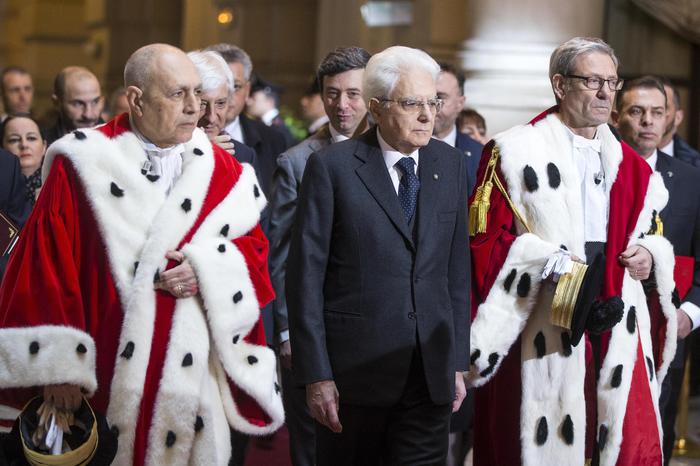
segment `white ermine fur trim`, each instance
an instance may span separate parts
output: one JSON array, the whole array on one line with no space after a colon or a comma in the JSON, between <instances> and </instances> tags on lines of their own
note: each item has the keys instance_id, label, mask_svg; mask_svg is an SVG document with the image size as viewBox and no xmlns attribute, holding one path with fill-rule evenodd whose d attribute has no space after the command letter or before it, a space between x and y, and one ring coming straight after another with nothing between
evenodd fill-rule
<instances>
[{"instance_id":1,"label":"white ermine fur trim","mask_svg":"<svg viewBox=\"0 0 700 466\"><path fill-rule=\"evenodd\" d=\"M15 328L0 329L0 388L12 388L42 386L67 383L80 386L87 391L87 396L92 396L97 388L95 368L95 359L96 355L95 344L91 336L85 332L71 327L46 325L42 326Z\"/></svg>"},{"instance_id":2,"label":"white ermine fur trim","mask_svg":"<svg viewBox=\"0 0 700 466\"><path fill-rule=\"evenodd\" d=\"M633 232L630 236L628 246L638 243L640 238L644 235L649 232L655 219L653 213L660 213L666 205L668 201L668 192L665 187L662 176L659 172L653 172L650 178L644 203Z\"/></svg>"},{"instance_id":3,"label":"white ermine fur trim","mask_svg":"<svg viewBox=\"0 0 700 466\"><path fill-rule=\"evenodd\" d=\"M502 361L524 328L539 291L542 271L548 257L559 248L544 241L532 234L523 234L516 238L511 247L507 257L484 303L479 306L476 317L471 326L471 367L465 379L469 386L478 387L486 383L497 371Z\"/></svg>"}]
</instances>

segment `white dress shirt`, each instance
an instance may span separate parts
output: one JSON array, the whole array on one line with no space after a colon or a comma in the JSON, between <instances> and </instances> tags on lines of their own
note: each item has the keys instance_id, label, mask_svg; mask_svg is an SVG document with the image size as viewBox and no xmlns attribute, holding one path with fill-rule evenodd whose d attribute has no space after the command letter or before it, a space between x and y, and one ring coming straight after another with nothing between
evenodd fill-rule
<instances>
[{"instance_id":1,"label":"white dress shirt","mask_svg":"<svg viewBox=\"0 0 700 466\"><path fill-rule=\"evenodd\" d=\"M672 138L668 144L663 147L659 148L660 151L670 156L674 156L674 139Z\"/></svg>"},{"instance_id":2,"label":"white dress shirt","mask_svg":"<svg viewBox=\"0 0 700 466\"><path fill-rule=\"evenodd\" d=\"M607 230L609 201L604 172L600 156L601 142L598 138L598 134L592 139L588 139L573 133L570 129L565 127L572 144L572 155L579 175L584 222L584 241L607 242Z\"/></svg>"},{"instance_id":3,"label":"white dress shirt","mask_svg":"<svg viewBox=\"0 0 700 466\"><path fill-rule=\"evenodd\" d=\"M182 155L184 152L184 145L180 144L165 148L160 148L146 139L132 124L132 129L143 149L146 154L148 160L142 168L146 170L151 174L159 177L155 182L156 186L160 188L167 196L182 173Z\"/></svg>"},{"instance_id":4,"label":"white dress shirt","mask_svg":"<svg viewBox=\"0 0 700 466\"><path fill-rule=\"evenodd\" d=\"M332 124L329 124L329 129L331 134L331 138L333 143L341 142L349 139L350 138L340 133L334 128Z\"/></svg>"},{"instance_id":5,"label":"white dress shirt","mask_svg":"<svg viewBox=\"0 0 700 466\"><path fill-rule=\"evenodd\" d=\"M241 142L246 143L243 135L239 116L237 116L231 123L224 128L224 131L233 139Z\"/></svg>"},{"instance_id":6,"label":"white dress shirt","mask_svg":"<svg viewBox=\"0 0 700 466\"><path fill-rule=\"evenodd\" d=\"M377 132L378 140L386 166L396 193L398 195L400 181L403 174L403 170L395 166L397 162L404 157L411 157L415 163L414 168L416 175L417 173L419 160L419 154L417 150L410 154L406 155L396 150L387 143L382 137L378 127Z\"/></svg>"},{"instance_id":7,"label":"white dress shirt","mask_svg":"<svg viewBox=\"0 0 700 466\"><path fill-rule=\"evenodd\" d=\"M654 151L649 157L645 159L646 161L650 166L652 170L652 171L656 171L656 166L658 158L658 153L656 149Z\"/></svg>"},{"instance_id":8,"label":"white dress shirt","mask_svg":"<svg viewBox=\"0 0 700 466\"><path fill-rule=\"evenodd\" d=\"M456 147L457 130L456 125L452 125L452 129L448 135L444 138L441 138L434 136L433 137L446 143L453 147Z\"/></svg>"}]
</instances>

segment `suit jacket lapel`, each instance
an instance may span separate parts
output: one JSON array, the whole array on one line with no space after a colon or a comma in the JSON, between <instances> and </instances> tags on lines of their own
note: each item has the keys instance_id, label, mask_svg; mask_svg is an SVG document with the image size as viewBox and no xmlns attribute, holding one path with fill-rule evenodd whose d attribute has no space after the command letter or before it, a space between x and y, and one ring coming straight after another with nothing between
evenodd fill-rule
<instances>
[{"instance_id":1,"label":"suit jacket lapel","mask_svg":"<svg viewBox=\"0 0 700 466\"><path fill-rule=\"evenodd\" d=\"M385 164L383 156L376 137L376 131L372 128L358 143L355 155L366 163L356 169L356 172L369 191L385 212L391 221L405 238L408 244L415 250L411 233L404 214L399 203L398 198Z\"/></svg>"},{"instance_id":2,"label":"suit jacket lapel","mask_svg":"<svg viewBox=\"0 0 700 466\"><path fill-rule=\"evenodd\" d=\"M669 201L663 210L662 221L665 221L672 210L672 204L671 200L674 199L673 194L675 184L673 178L673 173L667 160L660 151L657 156L656 169L661 175L664 181L664 183L669 195Z\"/></svg>"},{"instance_id":3,"label":"suit jacket lapel","mask_svg":"<svg viewBox=\"0 0 700 466\"><path fill-rule=\"evenodd\" d=\"M247 117L241 114L239 117L240 119L241 129L245 140L244 143L250 147L254 148L258 145L261 140L260 134L257 131L250 123ZM262 154L257 154L259 158Z\"/></svg>"},{"instance_id":4,"label":"suit jacket lapel","mask_svg":"<svg viewBox=\"0 0 700 466\"><path fill-rule=\"evenodd\" d=\"M438 192L439 174L439 166L437 154L430 144L419 150L419 163L418 174L420 182L420 188L418 196L417 216L418 228L418 242L427 237L427 231L434 216L434 208L436 205L436 196Z\"/></svg>"}]
</instances>

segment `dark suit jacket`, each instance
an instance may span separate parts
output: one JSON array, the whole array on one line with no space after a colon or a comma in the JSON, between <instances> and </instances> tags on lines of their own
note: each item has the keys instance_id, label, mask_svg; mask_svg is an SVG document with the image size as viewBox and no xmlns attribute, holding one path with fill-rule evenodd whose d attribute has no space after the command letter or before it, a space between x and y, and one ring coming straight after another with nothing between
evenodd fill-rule
<instances>
[{"instance_id":1,"label":"dark suit jacket","mask_svg":"<svg viewBox=\"0 0 700 466\"><path fill-rule=\"evenodd\" d=\"M257 175L258 170L257 161L257 157L255 152L252 148L241 142L234 139L231 139L234 145L234 149L235 153L234 156L238 162L243 163L249 163L255 170Z\"/></svg>"},{"instance_id":2,"label":"dark suit jacket","mask_svg":"<svg viewBox=\"0 0 700 466\"><path fill-rule=\"evenodd\" d=\"M270 126L274 129L281 133L284 137L287 147L291 147L298 142L294 137L285 122L281 115L277 115L272 121Z\"/></svg>"},{"instance_id":3,"label":"dark suit jacket","mask_svg":"<svg viewBox=\"0 0 700 466\"><path fill-rule=\"evenodd\" d=\"M664 235L673 245L675 256L690 256L695 258L695 269L693 285L684 300L700 306L700 169L691 167L677 159L659 151L656 165L656 169L662 176L666 187L669 193L669 200L667 205L660 213L663 224ZM681 340L673 365L681 368L684 353Z\"/></svg>"},{"instance_id":4,"label":"dark suit jacket","mask_svg":"<svg viewBox=\"0 0 700 466\"><path fill-rule=\"evenodd\" d=\"M696 167L700 167L700 153L689 145L688 143L677 134L675 134L673 138L674 144L674 152L673 156L678 159L690 164Z\"/></svg>"},{"instance_id":5,"label":"dark suit jacket","mask_svg":"<svg viewBox=\"0 0 700 466\"><path fill-rule=\"evenodd\" d=\"M20 166L17 157L7 151L0 149L0 210L6 215L17 225L21 228L29 215L31 209L31 205L26 198L26 188L25 179L20 170ZM0 258L0 279L2 278L8 257L4 256Z\"/></svg>"},{"instance_id":6,"label":"dark suit jacket","mask_svg":"<svg viewBox=\"0 0 700 466\"><path fill-rule=\"evenodd\" d=\"M270 276L276 295L273 308L275 335L279 336L280 332L288 329L288 314L285 293L285 275L292 228L297 208L298 195L307 161L311 154L319 151L333 142L327 125L324 125L318 132L281 154L277 160L277 168L274 175L272 195L269 201L269 229L270 253L269 260Z\"/></svg>"},{"instance_id":7,"label":"dark suit jacket","mask_svg":"<svg viewBox=\"0 0 700 466\"><path fill-rule=\"evenodd\" d=\"M453 401L455 371L468 368L469 340L469 322L468 311L470 262L468 248L466 174L463 157L449 145L433 139L419 151L419 171L420 187L414 233L409 229L378 144L376 130L372 128L359 138L330 145L309 158L301 187L289 255L286 284L294 373L299 383L307 384L323 380L335 380L343 403L368 406L389 406L395 404L403 392L413 353L419 346L431 399L436 405Z\"/></svg>"},{"instance_id":8,"label":"dark suit jacket","mask_svg":"<svg viewBox=\"0 0 700 466\"><path fill-rule=\"evenodd\" d=\"M470 196L476 183L476 177L483 148L483 145L479 143L466 134L462 133L458 129L457 133L456 146L465 156L468 186L468 193Z\"/></svg>"},{"instance_id":9,"label":"dark suit jacket","mask_svg":"<svg viewBox=\"0 0 700 466\"><path fill-rule=\"evenodd\" d=\"M256 153L259 169L259 180L264 193L268 197L270 196L272 183L272 179L276 164L276 158L288 148L283 135L278 131L257 120L253 120L242 114L239 117L245 144L252 148Z\"/></svg>"}]
</instances>

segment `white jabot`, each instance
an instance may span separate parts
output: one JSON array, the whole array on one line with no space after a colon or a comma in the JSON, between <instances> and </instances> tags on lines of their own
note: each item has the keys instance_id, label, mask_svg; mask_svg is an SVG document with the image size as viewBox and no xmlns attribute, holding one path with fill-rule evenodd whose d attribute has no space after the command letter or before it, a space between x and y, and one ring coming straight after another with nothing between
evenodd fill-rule
<instances>
[{"instance_id":1,"label":"white jabot","mask_svg":"<svg viewBox=\"0 0 700 466\"><path fill-rule=\"evenodd\" d=\"M606 186L605 176L600 156L601 144L598 133L593 139L588 139L575 134L565 126L572 145L572 155L579 175L584 222L584 241L606 242L607 238L608 208L609 201Z\"/></svg>"},{"instance_id":2,"label":"white jabot","mask_svg":"<svg viewBox=\"0 0 700 466\"><path fill-rule=\"evenodd\" d=\"M233 139L241 142L246 143L245 139L243 135L239 116L237 116L230 124L225 127L224 131L230 135Z\"/></svg>"},{"instance_id":3,"label":"white jabot","mask_svg":"<svg viewBox=\"0 0 700 466\"><path fill-rule=\"evenodd\" d=\"M329 128L331 135L331 136L333 143L341 142L349 139L350 138L340 133L334 128L332 124L329 124Z\"/></svg>"},{"instance_id":4,"label":"white jabot","mask_svg":"<svg viewBox=\"0 0 700 466\"><path fill-rule=\"evenodd\" d=\"M672 138L668 144L658 149L662 152L668 155L673 157L674 155L674 139Z\"/></svg>"},{"instance_id":5,"label":"white jabot","mask_svg":"<svg viewBox=\"0 0 700 466\"><path fill-rule=\"evenodd\" d=\"M649 157L645 159L646 161L650 166L652 170L652 171L656 171L656 166L658 158L658 151L655 149L654 151Z\"/></svg>"},{"instance_id":6,"label":"white jabot","mask_svg":"<svg viewBox=\"0 0 700 466\"><path fill-rule=\"evenodd\" d=\"M318 118L313 122L309 125L308 129L309 133L314 133L319 130L320 127L329 121L329 120L328 116L324 114L324 115Z\"/></svg>"},{"instance_id":7,"label":"white jabot","mask_svg":"<svg viewBox=\"0 0 700 466\"><path fill-rule=\"evenodd\" d=\"M132 129L147 156L148 164L143 167L151 174L159 177L154 183L167 194L169 193L182 172L182 155L184 152L184 145L180 144L165 148L160 148L146 139L135 127L132 122Z\"/></svg>"},{"instance_id":8,"label":"white jabot","mask_svg":"<svg viewBox=\"0 0 700 466\"><path fill-rule=\"evenodd\" d=\"M279 110L275 108L273 108L264 113L261 117L261 120L268 126L270 126L277 115L279 115Z\"/></svg>"},{"instance_id":9,"label":"white jabot","mask_svg":"<svg viewBox=\"0 0 700 466\"><path fill-rule=\"evenodd\" d=\"M387 143L382 137L378 127L377 132L378 140L386 166L388 170L395 191L398 196L399 184L403 174L402 170L396 167L396 163L401 159L406 156L410 157L416 162L414 167L417 175L418 171L419 155L419 151L417 150L410 154L406 155L396 150Z\"/></svg>"},{"instance_id":10,"label":"white jabot","mask_svg":"<svg viewBox=\"0 0 700 466\"><path fill-rule=\"evenodd\" d=\"M441 138L434 136L433 137L446 143L453 147L456 147L457 131L456 125L452 125L452 129L448 135L444 138Z\"/></svg>"}]
</instances>

